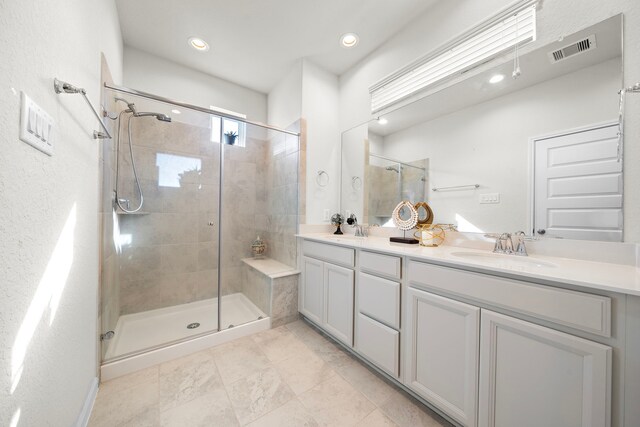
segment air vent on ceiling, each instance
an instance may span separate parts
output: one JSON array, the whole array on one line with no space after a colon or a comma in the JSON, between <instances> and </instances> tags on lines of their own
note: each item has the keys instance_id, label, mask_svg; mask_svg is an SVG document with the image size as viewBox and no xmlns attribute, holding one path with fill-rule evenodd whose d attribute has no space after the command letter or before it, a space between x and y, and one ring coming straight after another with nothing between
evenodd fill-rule
<instances>
[{"instance_id":1,"label":"air vent on ceiling","mask_svg":"<svg viewBox=\"0 0 640 427\"><path fill-rule=\"evenodd\" d=\"M577 42L554 51L548 53L551 63L555 63L568 58L575 55L594 49L597 47L595 34L590 36Z\"/></svg>"}]
</instances>

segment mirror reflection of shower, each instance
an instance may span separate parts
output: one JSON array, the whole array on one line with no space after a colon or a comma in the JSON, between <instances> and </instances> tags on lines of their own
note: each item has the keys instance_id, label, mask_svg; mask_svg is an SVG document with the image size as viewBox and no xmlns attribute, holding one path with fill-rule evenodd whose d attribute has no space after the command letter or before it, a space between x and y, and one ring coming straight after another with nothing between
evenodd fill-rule
<instances>
[{"instance_id":1,"label":"mirror reflection of shower","mask_svg":"<svg viewBox=\"0 0 640 427\"><path fill-rule=\"evenodd\" d=\"M118 115L113 117L107 115L108 118L118 121L118 126L116 148L115 154L116 160L115 202L120 209L126 213L135 213L141 210L144 204L144 200L143 193L138 176L133 150L131 126L132 127L131 118L150 117L155 117L158 121L170 123L172 121L171 117L161 113L149 112L138 112L134 103L129 102L123 98L116 97L115 100L127 104L127 108L121 111ZM119 176L120 168L120 155L121 131L121 125L124 118L127 122L127 133L130 159L136 188L139 195L139 203L137 207L131 208L129 199L121 197Z\"/></svg>"}]
</instances>

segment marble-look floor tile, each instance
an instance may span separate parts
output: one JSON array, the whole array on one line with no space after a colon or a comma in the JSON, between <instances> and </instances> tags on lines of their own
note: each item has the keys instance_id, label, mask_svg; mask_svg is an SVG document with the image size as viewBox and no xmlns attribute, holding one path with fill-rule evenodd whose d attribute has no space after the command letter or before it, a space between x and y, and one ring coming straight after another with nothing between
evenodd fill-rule
<instances>
[{"instance_id":1,"label":"marble-look floor tile","mask_svg":"<svg viewBox=\"0 0 640 427\"><path fill-rule=\"evenodd\" d=\"M401 391L394 391L389 399L379 407L384 413L388 417L400 427L415 427L419 426L430 427L439 427L443 426L450 427L454 427L440 416L405 393Z\"/></svg>"},{"instance_id":2,"label":"marble-look floor tile","mask_svg":"<svg viewBox=\"0 0 640 427\"><path fill-rule=\"evenodd\" d=\"M185 357L161 364L160 367L159 385L160 395L160 409L163 411L178 406L204 394L212 392L222 387L222 381L218 372L212 355L207 351L202 351Z\"/></svg>"},{"instance_id":3,"label":"marble-look floor tile","mask_svg":"<svg viewBox=\"0 0 640 427\"><path fill-rule=\"evenodd\" d=\"M309 411L301 404L299 400L294 398L282 406L278 408L249 424L248 427L313 427L318 426L318 424Z\"/></svg>"},{"instance_id":4,"label":"marble-look floor tile","mask_svg":"<svg viewBox=\"0 0 640 427\"><path fill-rule=\"evenodd\" d=\"M110 393L119 393L127 389L146 383L151 382L157 385L159 377L159 370L158 365L147 368L110 380L100 384L99 393L103 395Z\"/></svg>"},{"instance_id":5,"label":"marble-look floor tile","mask_svg":"<svg viewBox=\"0 0 640 427\"><path fill-rule=\"evenodd\" d=\"M305 321L299 318L299 320L286 324L285 327L295 334L295 335L299 337L302 335L313 333L318 333Z\"/></svg>"},{"instance_id":6,"label":"marble-look floor tile","mask_svg":"<svg viewBox=\"0 0 640 427\"><path fill-rule=\"evenodd\" d=\"M227 386L227 391L237 417L242 426L253 421L291 400L295 395L277 371L272 368L268 368L260 372L239 380Z\"/></svg>"},{"instance_id":7,"label":"marble-look floor tile","mask_svg":"<svg viewBox=\"0 0 640 427\"><path fill-rule=\"evenodd\" d=\"M343 364L336 364L335 371L346 380L355 388L362 393L377 406L385 403L396 389L396 387L387 382L378 374L373 372L360 361L356 359L349 360L351 361L342 360Z\"/></svg>"},{"instance_id":8,"label":"marble-look floor tile","mask_svg":"<svg viewBox=\"0 0 640 427\"><path fill-rule=\"evenodd\" d=\"M295 356L276 363L275 364L276 368L294 392L294 393L299 394L315 386L321 382L335 375L335 371L325 362L308 349L306 349Z\"/></svg>"},{"instance_id":9,"label":"marble-look floor tile","mask_svg":"<svg viewBox=\"0 0 640 427\"><path fill-rule=\"evenodd\" d=\"M339 376L335 376L323 382L304 393L298 396L303 405L311 412L320 425L331 426L351 426L356 424L362 420L375 409L375 406L359 392Z\"/></svg>"},{"instance_id":10,"label":"marble-look floor tile","mask_svg":"<svg viewBox=\"0 0 640 427\"><path fill-rule=\"evenodd\" d=\"M397 427L397 425L381 412L380 409L377 409L372 412L356 426L360 427Z\"/></svg>"},{"instance_id":11,"label":"marble-look floor tile","mask_svg":"<svg viewBox=\"0 0 640 427\"><path fill-rule=\"evenodd\" d=\"M226 386L238 380L262 371L269 366L269 360L256 343L250 337L246 337L216 347L211 350L222 379Z\"/></svg>"},{"instance_id":12,"label":"marble-look floor tile","mask_svg":"<svg viewBox=\"0 0 640 427\"><path fill-rule=\"evenodd\" d=\"M194 427L206 427L210 426L225 427L232 427L239 426L235 413L224 388L221 388L211 393L200 396L186 403L163 412L160 415L160 423L162 427L181 427L185 426Z\"/></svg>"},{"instance_id":13,"label":"marble-look floor tile","mask_svg":"<svg viewBox=\"0 0 640 427\"><path fill-rule=\"evenodd\" d=\"M89 426L94 427L131 426L138 425L157 425L159 413L158 408L158 381L147 381L135 386L122 389L113 389L106 393L98 393L90 419Z\"/></svg>"},{"instance_id":14,"label":"marble-look floor tile","mask_svg":"<svg viewBox=\"0 0 640 427\"><path fill-rule=\"evenodd\" d=\"M288 358L294 356L307 350L306 346L286 327L282 326L277 328L268 330L252 336L254 340L272 362L277 362Z\"/></svg>"}]
</instances>

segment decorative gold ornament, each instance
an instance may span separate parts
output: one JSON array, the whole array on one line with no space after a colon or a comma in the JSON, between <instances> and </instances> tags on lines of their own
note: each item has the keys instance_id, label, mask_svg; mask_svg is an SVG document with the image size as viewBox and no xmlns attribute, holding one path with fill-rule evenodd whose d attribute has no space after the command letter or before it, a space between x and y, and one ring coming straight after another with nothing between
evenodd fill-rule
<instances>
[{"instance_id":1,"label":"decorative gold ornament","mask_svg":"<svg viewBox=\"0 0 640 427\"><path fill-rule=\"evenodd\" d=\"M434 215L432 210L429 205L425 202L420 202L414 205L415 210L418 212L418 218L417 225L431 224L433 223ZM425 217L423 218L420 217L420 208L423 208L425 211Z\"/></svg>"},{"instance_id":2,"label":"decorative gold ornament","mask_svg":"<svg viewBox=\"0 0 640 427\"><path fill-rule=\"evenodd\" d=\"M439 224L424 224L418 226L418 231L414 232L414 237L418 238L420 246L432 247L436 247L443 244L445 240L445 228L449 227Z\"/></svg>"}]
</instances>

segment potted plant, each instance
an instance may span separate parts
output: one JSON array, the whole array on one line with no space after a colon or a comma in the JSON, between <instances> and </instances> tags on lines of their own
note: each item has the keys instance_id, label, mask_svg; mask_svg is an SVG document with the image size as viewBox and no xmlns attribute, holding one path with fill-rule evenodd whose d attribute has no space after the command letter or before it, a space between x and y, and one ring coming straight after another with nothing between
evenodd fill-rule
<instances>
[{"instance_id":1,"label":"potted plant","mask_svg":"<svg viewBox=\"0 0 640 427\"><path fill-rule=\"evenodd\" d=\"M224 133L225 139L225 143L229 145L234 145L238 136L238 135L236 132L232 131L228 131Z\"/></svg>"}]
</instances>

